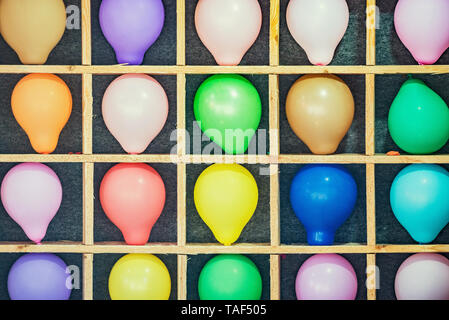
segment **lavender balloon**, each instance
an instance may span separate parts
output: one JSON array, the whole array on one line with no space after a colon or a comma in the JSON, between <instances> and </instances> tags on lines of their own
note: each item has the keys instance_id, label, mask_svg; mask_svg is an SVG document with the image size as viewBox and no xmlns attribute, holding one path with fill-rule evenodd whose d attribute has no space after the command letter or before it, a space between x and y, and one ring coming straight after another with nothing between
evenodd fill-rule
<instances>
[{"instance_id":1,"label":"lavender balloon","mask_svg":"<svg viewBox=\"0 0 449 320\"><path fill-rule=\"evenodd\" d=\"M164 23L164 7L161 0L103 0L100 9L100 23L103 33L108 41L115 50L118 63L123 64L138 65L142 64L145 53L149 48L158 38L162 30Z\"/></svg>"},{"instance_id":2,"label":"lavender balloon","mask_svg":"<svg viewBox=\"0 0 449 320\"><path fill-rule=\"evenodd\" d=\"M9 272L8 279L8 291L9 295L12 300L69 300L71 292L70 284L67 280L69 276L66 272L67 266L63 260L55 255L44 253L30 253L22 256L14 263Z\"/></svg>"}]
</instances>

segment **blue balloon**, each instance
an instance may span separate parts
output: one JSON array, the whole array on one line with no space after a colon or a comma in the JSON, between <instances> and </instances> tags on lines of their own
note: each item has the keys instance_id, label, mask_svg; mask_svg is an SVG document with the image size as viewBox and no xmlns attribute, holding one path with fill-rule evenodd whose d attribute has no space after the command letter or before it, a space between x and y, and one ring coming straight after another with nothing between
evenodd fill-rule
<instances>
[{"instance_id":1,"label":"blue balloon","mask_svg":"<svg viewBox=\"0 0 449 320\"><path fill-rule=\"evenodd\" d=\"M351 174L341 165L316 165L308 165L301 168L294 178L291 186L290 195L290 200L295 214L305 227L307 232L307 240L310 245L333 245L336 230L346 221L353 211L357 200L357 186L355 181Z\"/></svg>"},{"instance_id":2,"label":"blue balloon","mask_svg":"<svg viewBox=\"0 0 449 320\"><path fill-rule=\"evenodd\" d=\"M416 242L423 244L432 242L449 222L449 172L441 166L432 164L414 164L406 167L398 174L393 182L390 192L390 203L395 216L400 223L408 232Z\"/></svg>"}]
</instances>

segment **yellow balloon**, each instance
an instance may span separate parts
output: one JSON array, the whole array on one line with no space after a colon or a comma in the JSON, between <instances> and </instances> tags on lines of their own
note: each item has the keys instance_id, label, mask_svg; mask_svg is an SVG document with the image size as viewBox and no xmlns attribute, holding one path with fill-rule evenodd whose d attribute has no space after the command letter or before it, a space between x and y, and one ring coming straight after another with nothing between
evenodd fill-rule
<instances>
[{"instance_id":1,"label":"yellow balloon","mask_svg":"<svg viewBox=\"0 0 449 320\"><path fill-rule=\"evenodd\" d=\"M0 31L4 39L15 51L23 64L45 64L49 54L61 39L64 33L66 25L66 10L63 0L0 0Z\"/></svg>"},{"instance_id":2,"label":"yellow balloon","mask_svg":"<svg viewBox=\"0 0 449 320\"><path fill-rule=\"evenodd\" d=\"M194 190L194 201L199 215L212 231L216 239L221 243L225 245L230 245L238 239L243 229L251 218L257 206L258 200L258 189L256 181L250 172L242 166L237 164L213 164L203 171L196 182Z\"/></svg>"},{"instance_id":3,"label":"yellow balloon","mask_svg":"<svg viewBox=\"0 0 449 320\"><path fill-rule=\"evenodd\" d=\"M128 254L119 259L112 268L109 278L109 292L112 300L168 300L171 292L171 281L169 272L164 263L156 256L149 254Z\"/></svg>"}]
</instances>

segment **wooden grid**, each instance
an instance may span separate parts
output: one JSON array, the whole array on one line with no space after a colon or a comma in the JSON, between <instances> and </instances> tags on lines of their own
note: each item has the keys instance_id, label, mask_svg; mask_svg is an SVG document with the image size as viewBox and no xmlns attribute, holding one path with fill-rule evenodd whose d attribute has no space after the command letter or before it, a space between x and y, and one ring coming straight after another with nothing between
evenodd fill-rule
<instances>
[{"instance_id":1,"label":"wooden grid","mask_svg":"<svg viewBox=\"0 0 449 320\"><path fill-rule=\"evenodd\" d=\"M374 24L376 0L367 0L366 65L358 66L279 66L279 28L280 0L270 0L270 66L186 66L185 61L185 0L177 0L177 66L92 66L91 61L91 9L90 0L82 0L82 66L56 66L0 65L0 73L69 73L82 75L83 127L83 155L40 155L36 154L22 155L6 154L0 155L0 162L75 162L83 164L83 242L67 242L45 243L39 246L27 243L0 243L0 252L29 252L78 253L83 254L83 298L90 301L93 297L93 264L94 254L105 253L135 253L176 254L178 258L177 265L178 299L182 300L187 298L187 254L247 253L270 255L270 297L275 300L280 298L280 254L349 253L365 254L367 266L374 266L378 253L449 252L449 244L421 245L385 245L376 243L375 210L375 164L412 163L449 163L449 155L407 156L392 157L375 153L375 74L391 74L424 73L428 74L449 73L449 65L417 66L379 66L375 64L375 29ZM353 244L329 246L286 245L280 244L279 199L279 163L321 163L366 164L367 234L366 244ZM366 154L344 154L324 156L314 155L281 155L279 145L279 107L279 74L305 74L309 73L361 74L366 76ZM97 155L92 153L92 74L121 74L125 73L171 74L177 76L177 107L178 149L176 155ZM190 163L220 163L233 161L239 163L257 163L270 165L270 213L271 241L267 244L238 244L227 247L217 244L191 244L186 242L186 165ZM187 155L185 150L186 74L212 74L217 73L264 74L269 76L269 103L270 155L231 155L217 156ZM144 246L128 246L121 242L94 243L94 163L112 163L123 162L176 163L178 179L177 231L178 235L177 243L150 243ZM371 300L376 299L376 289L367 289L367 297Z\"/></svg>"}]
</instances>

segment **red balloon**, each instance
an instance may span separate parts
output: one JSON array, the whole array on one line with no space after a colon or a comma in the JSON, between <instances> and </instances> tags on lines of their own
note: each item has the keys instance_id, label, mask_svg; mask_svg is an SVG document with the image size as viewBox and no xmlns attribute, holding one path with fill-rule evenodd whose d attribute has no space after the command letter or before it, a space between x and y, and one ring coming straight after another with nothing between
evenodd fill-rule
<instances>
[{"instance_id":1,"label":"red balloon","mask_svg":"<svg viewBox=\"0 0 449 320\"><path fill-rule=\"evenodd\" d=\"M101 182L100 191L100 202L107 216L121 231L124 237L125 241L128 245L143 245L147 243L152 229L161 214L165 204L166 195L164 183L157 171L147 164L122 163L114 166L108 171Z\"/></svg>"}]
</instances>

